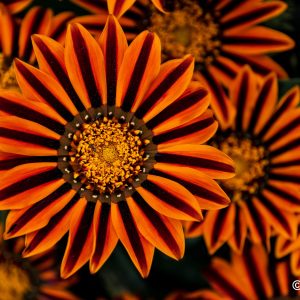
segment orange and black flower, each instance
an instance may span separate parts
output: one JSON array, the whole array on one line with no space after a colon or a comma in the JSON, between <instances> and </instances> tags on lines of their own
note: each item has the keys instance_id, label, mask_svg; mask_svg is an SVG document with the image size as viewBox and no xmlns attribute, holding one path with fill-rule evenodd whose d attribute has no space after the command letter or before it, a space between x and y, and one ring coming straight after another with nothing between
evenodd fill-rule
<instances>
[{"instance_id":1,"label":"orange and black flower","mask_svg":"<svg viewBox=\"0 0 300 300\"><path fill-rule=\"evenodd\" d=\"M299 174L300 164L300 132L299 88L295 87L285 94L277 104L277 80L274 73L268 74L260 85L258 77L247 65L239 74L232 86L229 98L235 109L231 111L232 124L228 125L220 121L220 127L211 143L234 159L236 166L236 176L221 183L224 189L232 199L232 203L225 209L207 212L204 222L200 225L195 223L188 224L187 235L190 230L194 237L197 233L197 226L202 235L211 254L226 242L236 251L242 251L247 234L254 243L268 243L272 231L288 239L297 237L297 219L296 215L300 210L300 201L299 188L300 178Z\"/></svg>"},{"instance_id":2,"label":"orange and black flower","mask_svg":"<svg viewBox=\"0 0 300 300\"><path fill-rule=\"evenodd\" d=\"M17 17L13 16L8 7L1 3L0 4L0 88L9 89L18 89L12 64L14 58L19 58L30 63L35 63L35 57L32 48L31 35L35 33L47 35L52 37L59 41L63 42L65 36L66 22L74 17L73 13L68 12L64 12L54 16L51 9L45 9L37 6L30 9L22 19L22 20Z\"/></svg>"},{"instance_id":3,"label":"orange and black flower","mask_svg":"<svg viewBox=\"0 0 300 300\"><path fill-rule=\"evenodd\" d=\"M192 0L158 1L142 0L138 1L132 0L107 0L109 12L120 18L120 22L128 38L133 38L139 32L145 28L157 33L162 41L163 57L168 59L180 57L187 54L191 54L195 57L196 69L202 75L202 79L206 82L213 96L211 103L218 118L224 117L226 122L231 122L228 118L230 113L224 114L220 111L229 106L225 95L218 87L218 82L222 82L226 87L230 86L237 73L245 64L249 64L255 72L262 77L274 70L280 78L287 77L286 72L273 60L267 54L287 50L294 46L293 40L283 33L257 24L270 19L282 13L288 5L282 1L247 0L243 1L237 0L218 0L198 1ZM85 16L74 19L79 23L83 24L93 32L97 32L99 26L104 24L105 16L105 1L73 0L82 4L89 5L96 15ZM163 13L162 9L166 9L169 13ZM95 9L97 2L98 4L99 10Z\"/></svg>"},{"instance_id":4,"label":"orange and black flower","mask_svg":"<svg viewBox=\"0 0 300 300\"><path fill-rule=\"evenodd\" d=\"M149 272L155 247L173 258L182 258L184 250L184 239L181 220L201 220L201 209L220 208L227 206L230 200L213 179L227 179L233 176L232 160L225 154L211 146L203 145L218 129L209 106L208 91L199 82L192 82L194 62L191 56L169 61L161 65L160 39L154 34L146 31L140 34L128 47L124 33L115 18L110 17L106 27L99 39L95 40L81 25L75 24L68 28L65 48L50 38L38 35L34 36L34 48L40 70L18 60L15 61L16 74L23 96L7 91L1 91L0 109L6 115L0 119L0 142L2 177L0 195L0 209L12 209L7 218L6 238L27 234L25 256L36 254L53 246L65 233L69 232L68 244L62 263L61 273L63 277L69 276L90 259L90 271L96 272L111 254L119 239L124 245L137 269L145 277Z\"/></svg>"},{"instance_id":5,"label":"orange and black flower","mask_svg":"<svg viewBox=\"0 0 300 300\"><path fill-rule=\"evenodd\" d=\"M47 300L77 300L79 299L68 291L67 287L75 281L73 279L67 280L63 280L60 278L58 270L55 269L54 251L48 251L42 254L28 258L22 258L21 253L24 246L24 238L19 238L9 241L3 241L2 236L3 232L1 224L0 226L0 288L1 294L0 298L4 300L34 299Z\"/></svg>"},{"instance_id":6,"label":"orange and black flower","mask_svg":"<svg viewBox=\"0 0 300 300\"><path fill-rule=\"evenodd\" d=\"M256 245L246 249L242 256L235 253L232 254L230 263L223 259L219 258L213 258L210 267L203 273L213 290L208 289L196 291L192 293L177 293L170 296L167 300L190 300L194 299L201 300L237 300L284 299L299 299L300 291L293 289L292 284L297 278L292 275L287 261L277 261L270 257L262 246Z\"/></svg>"},{"instance_id":7,"label":"orange and black flower","mask_svg":"<svg viewBox=\"0 0 300 300\"><path fill-rule=\"evenodd\" d=\"M281 258L289 256L290 258L290 265L291 271L294 276L300 276L300 243L299 226L299 222L298 225L298 233L297 238L293 240L285 238L281 236L278 237L275 246L275 254L277 258L281 259ZM299 215L298 217L298 223L300 220Z\"/></svg>"}]
</instances>

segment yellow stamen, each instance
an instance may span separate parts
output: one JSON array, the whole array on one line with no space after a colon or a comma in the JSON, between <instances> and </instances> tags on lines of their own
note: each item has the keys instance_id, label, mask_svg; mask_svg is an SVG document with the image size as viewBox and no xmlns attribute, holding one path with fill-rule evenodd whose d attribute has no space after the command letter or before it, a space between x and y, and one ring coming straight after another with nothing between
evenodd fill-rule
<instances>
[{"instance_id":1,"label":"yellow stamen","mask_svg":"<svg viewBox=\"0 0 300 300\"><path fill-rule=\"evenodd\" d=\"M15 91L19 91L19 87L17 82L13 66L11 63L6 60L4 56L0 53L0 88L5 89L13 90Z\"/></svg>"},{"instance_id":2,"label":"yellow stamen","mask_svg":"<svg viewBox=\"0 0 300 300\"><path fill-rule=\"evenodd\" d=\"M228 138L219 145L220 150L221 150L231 157L234 161L236 166L236 176L230 179L222 181L223 186L227 189L233 192L233 201L238 201L243 200L243 193L254 194L256 193L258 189L260 184L258 180L265 176L265 168L269 162L266 156L266 152L264 146L253 146L252 141L248 139L239 139L233 136L231 136Z\"/></svg>"},{"instance_id":3,"label":"yellow stamen","mask_svg":"<svg viewBox=\"0 0 300 300\"><path fill-rule=\"evenodd\" d=\"M166 56L177 57L181 57L187 54L192 54L198 63L210 64L219 53L219 49L221 45L219 38L219 28L211 14L204 11L196 1L188 0L184 0L181 5L177 2L173 11L167 14L162 14L156 11L153 12L150 21L151 25L149 29L157 33L161 40L163 49Z\"/></svg>"},{"instance_id":4,"label":"yellow stamen","mask_svg":"<svg viewBox=\"0 0 300 300\"><path fill-rule=\"evenodd\" d=\"M83 131L75 133L73 140L73 148L72 152L76 153L75 160L71 163L76 171L75 176L81 175L82 179L87 181L86 189L95 189L102 193L112 193L125 186L135 176L141 172L141 166L144 160L143 156L144 152L143 145L144 143L139 136L140 130L130 130L128 123L121 124L116 120L109 120L105 118L102 120L98 120L89 124L85 124Z\"/></svg>"},{"instance_id":5,"label":"yellow stamen","mask_svg":"<svg viewBox=\"0 0 300 300\"><path fill-rule=\"evenodd\" d=\"M0 289L1 299L10 300L18 300L25 299L26 292L30 292L31 288L31 283L28 274L23 270L19 267L12 263L4 262L0 262Z\"/></svg>"}]
</instances>

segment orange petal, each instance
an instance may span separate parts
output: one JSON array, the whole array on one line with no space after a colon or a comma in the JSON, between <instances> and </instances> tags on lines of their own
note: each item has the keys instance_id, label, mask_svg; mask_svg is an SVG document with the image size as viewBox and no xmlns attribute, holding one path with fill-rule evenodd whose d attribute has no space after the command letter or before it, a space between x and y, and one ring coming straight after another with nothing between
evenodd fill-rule
<instances>
[{"instance_id":1,"label":"orange petal","mask_svg":"<svg viewBox=\"0 0 300 300\"><path fill-rule=\"evenodd\" d=\"M159 214L149 206L139 194L136 193L132 195L132 198L127 198L127 203L134 219L138 229L143 236L153 245L167 255L172 257L178 260L183 257L184 251L184 237L183 232L182 225L179 221L171 219Z\"/></svg>"},{"instance_id":2,"label":"orange petal","mask_svg":"<svg viewBox=\"0 0 300 300\"><path fill-rule=\"evenodd\" d=\"M184 220L201 220L202 216L200 208L198 203L195 197L185 188L181 185L173 181L163 177L152 175L148 175L147 180L142 183L141 187L136 188L137 191L153 209L157 211L162 214L175 219Z\"/></svg>"},{"instance_id":3,"label":"orange petal","mask_svg":"<svg viewBox=\"0 0 300 300\"><path fill-rule=\"evenodd\" d=\"M118 238L113 227L111 217L111 208L109 204L102 204L98 201L95 208L93 224L93 229L94 239L92 256L90 262L90 271L93 273L97 272L105 262L111 254L115 247L118 241Z\"/></svg>"},{"instance_id":4,"label":"orange petal","mask_svg":"<svg viewBox=\"0 0 300 300\"><path fill-rule=\"evenodd\" d=\"M103 52L106 70L106 79L108 95L107 94L108 100L107 98L108 105L115 105L118 76L121 64L123 60L124 54L128 47L126 38L124 33L120 25L115 17L109 16L106 23L105 27L100 37L99 42Z\"/></svg>"},{"instance_id":5,"label":"orange petal","mask_svg":"<svg viewBox=\"0 0 300 300\"><path fill-rule=\"evenodd\" d=\"M104 61L103 54L99 45L87 30L79 24L72 24L68 26L66 39L65 54L65 62L68 74L73 86L83 103L89 103L93 107L98 107L106 103L107 92L106 91L106 73L104 67Z\"/></svg>"},{"instance_id":6,"label":"orange petal","mask_svg":"<svg viewBox=\"0 0 300 300\"><path fill-rule=\"evenodd\" d=\"M145 96L141 105L133 108L134 112L136 109L136 114L138 117L143 119L146 123L158 114L175 101L179 97L183 94L188 87L191 81L193 73L194 67L194 60L192 56L188 55L185 58L172 60L165 63L161 66L160 71L156 79L152 82L151 87Z\"/></svg>"},{"instance_id":7,"label":"orange petal","mask_svg":"<svg viewBox=\"0 0 300 300\"><path fill-rule=\"evenodd\" d=\"M210 177L216 179L225 179L230 178L234 175L234 171L233 162L229 157L219 150L213 147L205 145L195 145L192 144L188 145L180 145L161 148L158 144L158 153L155 158L157 162L169 163L173 165L183 165L187 166L192 167L201 171Z\"/></svg>"},{"instance_id":8,"label":"orange petal","mask_svg":"<svg viewBox=\"0 0 300 300\"><path fill-rule=\"evenodd\" d=\"M70 225L68 242L62 262L61 267L61 277L64 278L70 277L73 274L80 268L89 260L93 250L93 225L92 227L93 215L95 206L94 203L88 202L82 198L78 200L78 204L74 210L70 221Z\"/></svg>"},{"instance_id":9,"label":"orange petal","mask_svg":"<svg viewBox=\"0 0 300 300\"><path fill-rule=\"evenodd\" d=\"M206 209L206 210L223 208L229 204L230 200L226 194L216 182L207 176L202 172L198 170L192 168L175 166L171 164L157 163L154 166L155 172L153 173L172 180L176 181L185 187L195 196L199 203L201 209Z\"/></svg>"},{"instance_id":10,"label":"orange petal","mask_svg":"<svg viewBox=\"0 0 300 300\"><path fill-rule=\"evenodd\" d=\"M94 0L71 0L69 1L95 14L100 13L107 10L106 3L105 5L104 1Z\"/></svg>"},{"instance_id":11,"label":"orange petal","mask_svg":"<svg viewBox=\"0 0 300 300\"><path fill-rule=\"evenodd\" d=\"M107 0L108 8L109 13L114 15L118 18L122 16L134 3L137 0Z\"/></svg>"},{"instance_id":12,"label":"orange petal","mask_svg":"<svg viewBox=\"0 0 300 300\"><path fill-rule=\"evenodd\" d=\"M294 253L292 252L299 251L300 249L300 239L299 235L295 240L286 239L286 238L282 236L278 236L276 242L274 249L276 258L282 258L288 255Z\"/></svg>"},{"instance_id":13,"label":"orange petal","mask_svg":"<svg viewBox=\"0 0 300 300\"><path fill-rule=\"evenodd\" d=\"M121 201L116 204L112 203L111 206L112 219L113 225L118 236L122 243L125 247L132 261L140 273L143 277L147 277L149 273L152 262L154 252L154 248L139 232L135 221L130 211L126 201Z\"/></svg>"},{"instance_id":14,"label":"orange petal","mask_svg":"<svg viewBox=\"0 0 300 300\"><path fill-rule=\"evenodd\" d=\"M26 257L33 256L37 254L42 253L47 250L52 248L66 233L70 227L70 220L72 215L78 211L78 207L80 207L79 197L77 194L63 209L51 218L48 224L44 227L30 234L26 235L25 244L26 247L23 252L23 256Z\"/></svg>"},{"instance_id":15,"label":"orange petal","mask_svg":"<svg viewBox=\"0 0 300 300\"><path fill-rule=\"evenodd\" d=\"M145 94L150 87L150 85L156 77L160 69L161 57L161 46L160 41L157 35L148 31L144 31L136 37L126 51L119 71L116 101L117 106L122 106L125 111L135 111L137 107L143 99Z\"/></svg>"},{"instance_id":16,"label":"orange petal","mask_svg":"<svg viewBox=\"0 0 300 300\"><path fill-rule=\"evenodd\" d=\"M11 0L7 1L3 1L5 2L9 2L6 5L6 6L11 13L14 14L15 14L21 11L31 4L33 0Z\"/></svg>"}]
</instances>

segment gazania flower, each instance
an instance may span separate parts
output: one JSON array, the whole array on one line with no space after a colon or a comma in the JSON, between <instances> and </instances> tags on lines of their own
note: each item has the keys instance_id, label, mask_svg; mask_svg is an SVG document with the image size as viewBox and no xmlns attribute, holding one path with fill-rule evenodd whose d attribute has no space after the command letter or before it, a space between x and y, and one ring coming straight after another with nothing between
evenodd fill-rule
<instances>
[{"instance_id":1,"label":"gazania flower","mask_svg":"<svg viewBox=\"0 0 300 300\"><path fill-rule=\"evenodd\" d=\"M2 168L7 170L2 177L0 195L0 209L12 209L7 219L6 238L27 234L25 257L41 252L53 246L69 230L69 238L61 269L62 276L66 277L72 274L90 259L90 271L96 272L111 254L118 240L124 245L137 269L145 277L149 272L155 247L173 258L182 258L184 250L184 241L181 220L201 220L201 209L220 208L228 205L229 199L213 179L225 179L233 176L232 160L220 151L210 146L200 144L206 142L215 133L217 126L211 111L207 109L209 102L208 94L201 84L191 81L193 74L193 58L189 56L161 64L160 55L160 41L156 35L146 31L140 34L128 47L124 33L114 18L110 17L103 33L97 42L80 24L70 26L67 33L65 48L47 37L37 36L33 37L36 55L41 71L16 59L15 65L17 78L24 97L8 92L1 92L1 110L10 116L1 118L0 151L7 153L2 155Z\"/></svg>"},{"instance_id":2,"label":"gazania flower","mask_svg":"<svg viewBox=\"0 0 300 300\"><path fill-rule=\"evenodd\" d=\"M210 266L205 272L205 276L213 290L201 290L191 293L180 293L174 294L167 299L170 300L190 300L194 299L201 300L210 300L235 299L244 300L277 299L299 299L300 291L294 290L292 286L293 281L298 279L291 274L288 262L284 261L277 262L269 257L265 249L261 246L253 246L251 249L247 248L242 256L236 254L232 254L230 263L220 258L213 258Z\"/></svg>"},{"instance_id":3,"label":"gazania flower","mask_svg":"<svg viewBox=\"0 0 300 300\"><path fill-rule=\"evenodd\" d=\"M0 253L0 283L1 299L6 300L32 299L51 300L55 299L60 300L74 300L79 299L66 290L67 288L74 280L62 280L59 276L59 272L55 268L54 251L49 251L39 255L28 258L22 258L21 255L22 248L24 247L24 239L20 238L10 241L3 241L2 238L3 231L1 226Z\"/></svg>"},{"instance_id":4,"label":"gazania flower","mask_svg":"<svg viewBox=\"0 0 300 300\"><path fill-rule=\"evenodd\" d=\"M272 231L277 234L289 239L297 236L297 220L296 215L300 210L299 180L300 156L299 148L300 142L299 128L300 124L299 91L298 86L292 89L277 103L278 92L276 75L272 74L266 76L262 84L259 84L258 76L253 73L247 65L239 74L232 86L230 99L236 110L231 110L232 123L227 128L220 118L220 127L211 143L234 159L236 166L236 177L222 182L222 186L231 198L232 202L227 208L217 211L208 211L204 222L199 224L187 224L187 235L190 229L193 236L197 235L197 229L199 225L199 234L203 234L205 242L211 254L226 242L236 251L242 251L245 240L248 235L254 243L268 243Z\"/></svg>"},{"instance_id":5,"label":"gazania flower","mask_svg":"<svg viewBox=\"0 0 300 300\"><path fill-rule=\"evenodd\" d=\"M266 1L260 0L256 1L250 0L241 1L231 0L227 1L219 0L198 1L192 0L157 1L142 0L138 1L132 0L107 0L109 11L120 18L120 22L129 38L133 38L136 34L146 28L158 34L162 42L163 57L168 59L180 57L186 54L192 54L195 58L197 71L201 72L202 78L208 85L212 94L212 105L216 114L220 119L223 114L221 110L229 106L227 98L218 87L218 82L222 82L226 87L230 86L237 73L245 64L249 64L255 72L262 77L273 71L281 78L288 76L284 70L266 54L273 52L278 52L290 49L294 46L294 42L285 34L258 24L268 20L282 13L288 5L282 1ZM99 26L103 26L105 19L105 0L72 0L98 14L76 18L75 21L85 25L93 32L97 32ZM227 112L223 121L230 122L228 117L231 112ZM169 13L162 13L163 9Z\"/></svg>"},{"instance_id":6,"label":"gazania flower","mask_svg":"<svg viewBox=\"0 0 300 300\"><path fill-rule=\"evenodd\" d=\"M54 16L52 10L39 7L34 7L29 10L22 20L13 16L8 7L0 3L0 83L0 88L9 89L18 89L12 64L14 58L19 58L30 63L35 63L35 57L32 50L31 35L37 33L50 36L62 42L64 39L66 26L66 22L70 19L74 17L73 13L68 12L64 12Z\"/></svg>"},{"instance_id":7,"label":"gazania flower","mask_svg":"<svg viewBox=\"0 0 300 300\"><path fill-rule=\"evenodd\" d=\"M281 236L278 237L275 246L275 253L276 257L281 259L281 258L289 256L290 258L290 265L291 271L294 276L300 276L300 236L298 232L298 235L296 239L292 240L285 238ZM299 223L300 219L298 215L298 229L299 227Z\"/></svg>"}]
</instances>

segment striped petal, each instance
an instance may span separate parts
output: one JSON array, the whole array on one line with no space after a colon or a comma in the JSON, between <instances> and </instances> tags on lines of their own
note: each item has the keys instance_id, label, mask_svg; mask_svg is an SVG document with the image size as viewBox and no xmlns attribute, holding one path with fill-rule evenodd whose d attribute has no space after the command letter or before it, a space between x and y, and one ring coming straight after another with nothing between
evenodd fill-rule
<instances>
[{"instance_id":1,"label":"striped petal","mask_svg":"<svg viewBox=\"0 0 300 300\"><path fill-rule=\"evenodd\" d=\"M111 204L112 221L115 230L119 238L126 249L131 259L138 270L143 277L148 276L152 262L154 252L154 248L139 232L136 223L126 202L122 201L116 204Z\"/></svg>"},{"instance_id":2,"label":"striped petal","mask_svg":"<svg viewBox=\"0 0 300 300\"><path fill-rule=\"evenodd\" d=\"M234 171L233 162L229 157L222 152L210 146L204 145L194 145L181 145L166 147L162 149L158 145L158 152L156 155L155 160L158 162L168 163L174 165L188 166L199 170L203 172L210 177L216 179L223 179L230 178L234 175Z\"/></svg>"},{"instance_id":3,"label":"striped petal","mask_svg":"<svg viewBox=\"0 0 300 300\"><path fill-rule=\"evenodd\" d=\"M94 203L88 202L84 199L81 199L77 202L79 203L74 211L70 221L70 225L68 242L62 262L61 267L61 277L64 278L70 277L73 274L80 268L89 260L93 250L93 225L92 227L94 209L95 207Z\"/></svg>"},{"instance_id":4,"label":"striped petal","mask_svg":"<svg viewBox=\"0 0 300 300\"><path fill-rule=\"evenodd\" d=\"M274 249L276 258L282 258L300 249L300 240L299 236L294 240L292 241L283 237L284 236L278 236L276 242Z\"/></svg>"},{"instance_id":5,"label":"striped petal","mask_svg":"<svg viewBox=\"0 0 300 300\"><path fill-rule=\"evenodd\" d=\"M212 254L221 247L224 243L228 241L234 233L234 227L235 223L234 222L236 215L236 205L230 205L229 207L221 210L212 211L208 211L204 221L203 228L203 234L209 253Z\"/></svg>"},{"instance_id":6,"label":"striped petal","mask_svg":"<svg viewBox=\"0 0 300 300\"><path fill-rule=\"evenodd\" d=\"M171 180L158 176L152 175L148 175L147 180L142 183L141 187L136 188L137 191L153 209L157 211L162 214L175 219L184 220L201 220L202 217L199 205L195 197L185 188L181 185Z\"/></svg>"},{"instance_id":7,"label":"striped petal","mask_svg":"<svg viewBox=\"0 0 300 300\"><path fill-rule=\"evenodd\" d=\"M70 2L72 2L77 5L93 13L100 13L107 10L107 5L106 1L100 0L70 0Z\"/></svg>"},{"instance_id":8,"label":"striped petal","mask_svg":"<svg viewBox=\"0 0 300 300\"><path fill-rule=\"evenodd\" d=\"M155 79L160 69L161 55L161 48L160 41L157 35L148 31L144 31L133 41L126 51L120 68L118 80L119 79L117 87L117 95L116 102L117 106L121 106L126 111L135 111L137 106L140 104L154 79Z\"/></svg>"},{"instance_id":9,"label":"striped petal","mask_svg":"<svg viewBox=\"0 0 300 300\"><path fill-rule=\"evenodd\" d=\"M72 84L68 76L64 61L64 49L62 45L55 41L45 36L37 35L32 36L33 46L39 65L40 70L50 75L58 81L64 89L78 111L82 111L90 107L90 103L87 101L81 101Z\"/></svg>"},{"instance_id":10,"label":"striped petal","mask_svg":"<svg viewBox=\"0 0 300 300\"><path fill-rule=\"evenodd\" d=\"M110 106L115 105L118 76L120 68L123 58L128 46L126 38L124 33L121 27L115 17L109 16L106 23L105 27L100 37L99 42L103 52L106 70L107 96L107 104Z\"/></svg>"},{"instance_id":11,"label":"striped petal","mask_svg":"<svg viewBox=\"0 0 300 300\"><path fill-rule=\"evenodd\" d=\"M21 11L31 4L33 0L3 0L4 3L8 9L12 14L15 14Z\"/></svg>"},{"instance_id":12,"label":"striped petal","mask_svg":"<svg viewBox=\"0 0 300 300\"><path fill-rule=\"evenodd\" d=\"M134 193L131 198L127 200L128 205L137 226L141 234L153 245L164 253L176 259L182 258L184 251L184 238L182 226L180 222L176 220L171 219L159 214L148 205L144 200L138 193Z\"/></svg>"},{"instance_id":13,"label":"striped petal","mask_svg":"<svg viewBox=\"0 0 300 300\"><path fill-rule=\"evenodd\" d=\"M68 184L64 184L52 193L43 199L31 206L20 210L16 210L10 211L6 221L6 226L5 239L23 235L28 233L33 232L47 225L49 221L53 216L64 208L70 201L74 196L76 192L75 190L70 190Z\"/></svg>"},{"instance_id":14,"label":"striped petal","mask_svg":"<svg viewBox=\"0 0 300 300\"><path fill-rule=\"evenodd\" d=\"M119 18L133 5L136 0L110 0L106 3L108 4L108 9L109 13L114 15L118 18Z\"/></svg>"},{"instance_id":15,"label":"striped petal","mask_svg":"<svg viewBox=\"0 0 300 300\"><path fill-rule=\"evenodd\" d=\"M93 233L94 237L93 250L90 262L90 269L93 274L98 271L108 258L115 247L117 243L118 239L112 224L111 214L111 210L110 205L106 204L102 204L98 201L95 208L93 224Z\"/></svg>"},{"instance_id":16,"label":"striped petal","mask_svg":"<svg viewBox=\"0 0 300 300\"><path fill-rule=\"evenodd\" d=\"M55 109L65 119L69 121L73 120L74 116L78 114L78 112L70 99L61 86L57 81L47 74L19 60L15 60L16 74L17 79L20 87L24 95L31 99L45 103L47 103Z\"/></svg>"},{"instance_id":17,"label":"striped petal","mask_svg":"<svg viewBox=\"0 0 300 300\"><path fill-rule=\"evenodd\" d=\"M240 53L250 55L254 55L267 54L270 52L276 52L285 51L294 47L294 41L286 35L280 32L266 27L260 26L255 26L244 31L226 35L226 30L223 38L222 39L223 44L224 42L223 49L226 51L239 54Z\"/></svg>"},{"instance_id":18,"label":"striped petal","mask_svg":"<svg viewBox=\"0 0 300 300\"><path fill-rule=\"evenodd\" d=\"M96 41L84 27L79 24L71 24L68 28L66 37L65 56L65 62L68 74L73 86L83 103L90 103L90 106L94 107L98 107L106 103L107 92L106 91L106 80L103 54L99 45Z\"/></svg>"},{"instance_id":19,"label":"striped petal","mask_svg":"<svg viewBox=\"0 0 300 300\"><path fill-rule=\"evenodd\" d=\"M184 58L172 60L161 65L160 71L156 79L152 83L150 89L145 96L141 105L134 107L132 111L136 111L136 115L140 118L147 122L158 114L162 111L172 103L180 96L181 96L188 87L190 82L192 78L194 67L194 59L189 55Z\"/></svg>"},{"instance_id":20,"label":"striped petal","mask_svg":"<svg viewBox=\"0 0 300 300\"><path fill-rule=\"evenodd\" d=\"M154 165L153 174L173 180L177 182L186 188L195 196L199 203L201 209L206 209L210 210L223 208L229 204L230 200L226 194L216 182L210 178L200 171L192 168L184 167L180 167L169 164L162 163L158 163Z\"/></svg>"},{"instance_id":21,"label":"striped petal","mask_svg":"<svg viewBox=\"0 0 300 300\"><path fill-rule=\"evenodd\" d=\"M32 50L31 35L35 33L40 34L48 35L50 30L53 13L50 9L44 9L41 7L33 7L25 16L22 21L20 26L19 39L18 43L19 49L18 57L22 59L31 63L35 62L35 58Z\"/></svg>"},{"instance_id":22,"label":"striped petal","mask_svg":"<svg viewBox=\"0 0 300 300\"><path fill-rule=\"evenodd\" d=\"M77 200L79 200L79 195L75 195L71 201L59 212L51 218L48 224L44 227L32 233L26 235L25 244L25 248L22 254L25 257L33 256L43 252L51 248L66 234L70 227L70 220L73 214L76 213L81 206L81 203Z\"/></svg>"}]
</instances>

